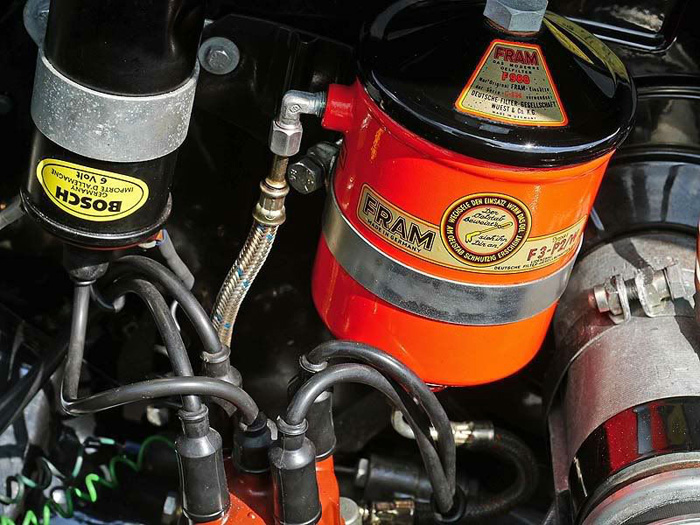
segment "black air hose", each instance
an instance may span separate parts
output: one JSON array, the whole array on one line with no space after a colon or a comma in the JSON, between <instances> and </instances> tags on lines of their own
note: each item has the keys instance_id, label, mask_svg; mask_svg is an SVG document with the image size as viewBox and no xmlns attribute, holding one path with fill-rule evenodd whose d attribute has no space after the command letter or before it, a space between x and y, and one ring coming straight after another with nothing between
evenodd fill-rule
<instances>
[{"instance_id":1,"label":"black air hose","mask_svg":"<svg viewBox=\"0 0 700 525\"><path fill-rule=\"evenodd\" d=\"M464 515L464 521L478 521L506 513L518 505L529 500L537 488L539 479L539 472L536 460L530 448L515 435L497 427L492 440L478 440L471 443L464 443L463 448L476 452L485 452L493 455L512 465L516 471L516 479L514 483L502 492L472 501L468 501Z\"/></svg>"}]
</instances>

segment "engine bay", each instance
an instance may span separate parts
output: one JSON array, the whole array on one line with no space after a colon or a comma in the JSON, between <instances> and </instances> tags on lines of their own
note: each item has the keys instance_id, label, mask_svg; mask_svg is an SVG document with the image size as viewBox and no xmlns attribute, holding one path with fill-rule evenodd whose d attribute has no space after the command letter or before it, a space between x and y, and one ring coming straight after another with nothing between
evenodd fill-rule
<instances>
[{"instance_id":1,"label":"engine bay","mask_svg":"<svg viewBox=\"0 0 700 525\"><path fill-rule=\"evenodd\" d=\"M465 523L559 525L700 523L700 328L695 296L700 289L700 36L695 22L699 7L689 0L386 0L356 3L315 0L10 0L0 7L0 119L5 177L0 181L0 425L1 525L233 523L301 525Z\"/></svg>"}]
</instances>

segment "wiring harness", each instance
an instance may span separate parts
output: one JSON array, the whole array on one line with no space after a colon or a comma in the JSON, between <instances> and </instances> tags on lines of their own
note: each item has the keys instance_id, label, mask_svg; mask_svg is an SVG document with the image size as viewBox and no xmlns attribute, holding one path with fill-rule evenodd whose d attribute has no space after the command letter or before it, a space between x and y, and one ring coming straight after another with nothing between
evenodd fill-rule
<instances>
[{"instance_id":1,"label":"wiring harness","mask_svg":"<svg viewBox=\"0 0 700 525\"><path fill-rule=\"evenodd\" d=\"M50 491L47 501L39 511L28 510L21 520L16 521L6 515L0 516L0 525L50 525L52 516L57 515L65 519L71 518L74 514L77 502L96 503L99 497L98 486L116 490L120 484L118 475L119 467L125 467L137 473L143 470L146 454L149 448L159 443L175 450L173 442L165 437L156 435L148 438L141 443L135 459L130 458L123 450L112 458L101 470L100 474L92 471L84 472L84 462L86 454L101 447L118 445L112 438L88 437L80 446L74 465L69 474L65 476L47 457L41 457L37 460L38 474L34 479L19 473L6 479L6 494L0 494L0 503L7 505L21 504L28 490ZM56 479L61 480L61 484L51 488Z\"/></svg>"}]
</instances>

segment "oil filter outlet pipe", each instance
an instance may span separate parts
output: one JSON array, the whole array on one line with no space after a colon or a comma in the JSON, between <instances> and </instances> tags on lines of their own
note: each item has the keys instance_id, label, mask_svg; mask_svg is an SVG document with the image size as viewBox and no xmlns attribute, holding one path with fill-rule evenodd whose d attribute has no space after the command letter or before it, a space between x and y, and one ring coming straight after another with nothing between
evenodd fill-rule
<instances>
[{"instance_id":1,"label":"oil filter outlet pipe","mask_svg":"<svg viewBox=\"0 0 700 525\"><path fill-rule=\"evenodd\" d=\"M545 10L547 2L529 2L531 12L513 11L512 0L453 2L438 0L391 6L366 28L360 43L357 81L351 86L332 85L329 90L322 125L345 136L330 189L313 276L313 298L323 320L336 337L369 344L393 354L431 385L465 386L493 382L517 372L533 358L542 343L580 247L584 226L611 155L630 131L636 106L636 92L624 64L605 44L569 20Z\"/></svg>"},{"instance_id":2,"label":"oil filter outlet pipe","mask_svg":"<svg viewBox=\"0 0 700 525\"><path fill-rule=\"evenodd\" d=\"M35 127L28 176L21 192L23 204L28 214L50 232L68 242L90 248L119 248L143 242L160 229L172 210L170 193L178 149L187 135L198 76L197 50L204 19L204 3L200 0L167 0L145 3L139 0L61 0L51 2L46 37L38 55L31 113Z\"/></svg>"}]
</instances>

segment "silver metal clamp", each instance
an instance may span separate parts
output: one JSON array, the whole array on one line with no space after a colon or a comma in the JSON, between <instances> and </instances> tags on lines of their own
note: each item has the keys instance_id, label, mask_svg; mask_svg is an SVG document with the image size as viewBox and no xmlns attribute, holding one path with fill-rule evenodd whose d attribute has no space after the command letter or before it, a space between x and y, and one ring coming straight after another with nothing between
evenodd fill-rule
<instances>
[{"instance_id":1,"label":"silver metal clamp","mask_svg":"<svg viewBox=\"0 0 700 525\"><path fill-rule=\"evenodd\" d=\"M378 250L344 216L331 189L327 200L323 228L324 238L330 251L343 269L357 282L376 296L398 308L426 318L461 325L499 325L517 322L533 317L551 307L563 294L576 258L575 256L560 269L541 279L513 285L486 285L453 281L425 273L410 267Z\"/></svg>"},{"instance_id":2,"label":"silver metal clamp","mask_svg":"<svg viewBox=\"0 0 700 525\"><path fill-rule=\"evenodd\" d=\"M175 151L184 141L188 131L199 71L197 64L190 77L180 88L167 93L149 96L122 96L105 93L82 86L64 75L53 66L40 48L38 58L31 109L32 117L39 131L56 144L74 153L93 159L111 162L139 162L157 159Z\"/></svg>"}]
</instances>

